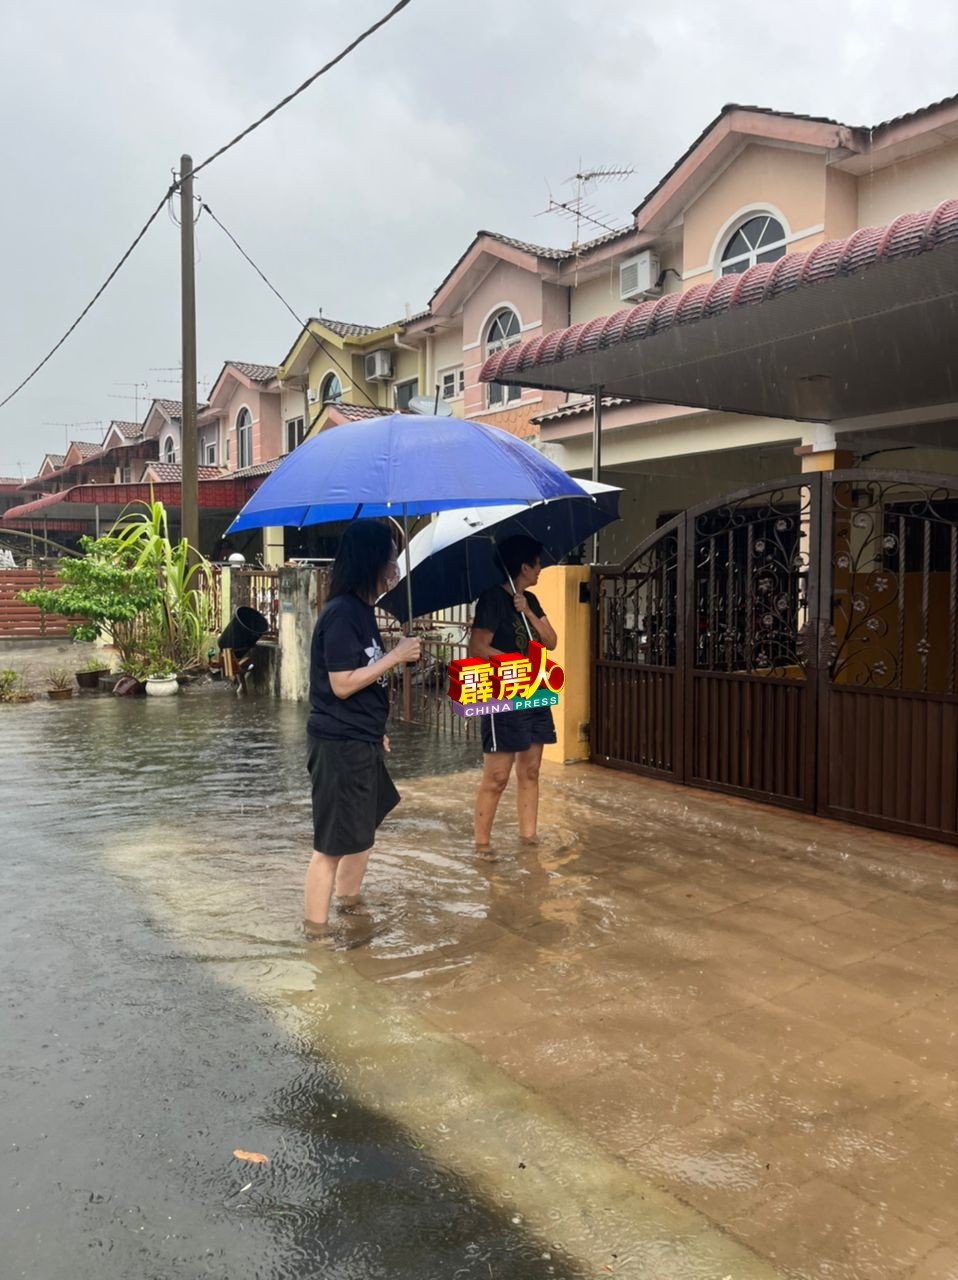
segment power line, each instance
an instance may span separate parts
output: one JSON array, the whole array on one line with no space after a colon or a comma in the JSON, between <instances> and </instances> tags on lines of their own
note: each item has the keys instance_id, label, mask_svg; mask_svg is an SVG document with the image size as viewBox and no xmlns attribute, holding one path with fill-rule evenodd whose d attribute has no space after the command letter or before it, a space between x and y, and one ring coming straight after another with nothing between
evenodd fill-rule
<instances>
[{"instance_id":1,"label":"power line","mask_svg":"<svg viewBox=\"0 0 958 1280\"><path fill-rule=\"evenodd\" d=\"M25 378L0 403L0 410L8 403L34 378L71 335L102 295L144 237L149 228L162 211L169 197L175 189L174 183L164 195L128 248L92 298L56 344Z\"/></svg>"},{"instance_id":2,"label":"power line","mask_svg":"<svg viewBox=\"0 0 958 1280\"><path fill-rule=\"evenodd\" d=\"M358 383L352 374L341 365L328 347L307 325L284 297L242 247L232 234L217 217L206 202L202 202L202 208L223 232L242 256L294 319L303 331L307 332L319 348L349 381L350 385L359 390L373 408L381 409Z\"/></svg>"},{"instance_id":3,"label":"power line","mask_svg":"<svg viewBox=\"0 0 958 1280\"><path fill-rule=\"evenodd\" d=\"M192 172L194 176L258 128L307 89L318 79L330 71L366 40L387 24L402 10L407 7L411 0L398 0L391 10L364 31L348 45L299 86L258 119L199 164L194 166Z\"/></svg>"},{"instance_id":4,"label":"power line","mask_svg":"<svg viewBox=\"0 0 958 1280\"><path fill-rule=\"evenodd\" d=\"M398 0L391 10L368 28L296 89L227 143L213 153L191 171L194 176L258 128L307 89L319 78L327 73L347 57L351 52L395 17L412 0ZM162 198L134 239L101 286L60 339L34 368L0 403L0 409L10 402L40 371L72 334L103 294L144 237L146 233L176 191L186 175L180 174L167 189Z\"/></svg>"}]
</instances>

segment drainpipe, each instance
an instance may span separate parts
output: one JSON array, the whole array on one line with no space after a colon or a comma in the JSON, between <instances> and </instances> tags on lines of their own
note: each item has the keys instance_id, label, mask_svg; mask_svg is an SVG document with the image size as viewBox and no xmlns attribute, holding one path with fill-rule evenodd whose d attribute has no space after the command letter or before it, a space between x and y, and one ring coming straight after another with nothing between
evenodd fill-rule
<instances>
[{"instance_id":1,"label":"drainpipe","mask_svg":"<svg viewBox=\"0 0 958 1280\"><path fill-rule=\"evenodd\" d=\"M594 386L593 391L594 402L593 407L593 439L592 478L593 482L599 482L601 477L601 437L602 415L602 390L601 386ZM593 564L599 564L599 536L598 531L593 537L593 549L592 560Z\"/></svg>"},{"instance_id":2,"label":"drainpipe","mask_svg":"<svg viewBox=\"0 0 958 1280\"><path fill-rule=\"evenodd\" d=\"M417 354L417 380L419 383L419 394L425 394L424 381L425 377L424 360L424 352L420 347L416 347L400 341L398 334L393 334L394 347Z\"/></svg>"}]
</instances>

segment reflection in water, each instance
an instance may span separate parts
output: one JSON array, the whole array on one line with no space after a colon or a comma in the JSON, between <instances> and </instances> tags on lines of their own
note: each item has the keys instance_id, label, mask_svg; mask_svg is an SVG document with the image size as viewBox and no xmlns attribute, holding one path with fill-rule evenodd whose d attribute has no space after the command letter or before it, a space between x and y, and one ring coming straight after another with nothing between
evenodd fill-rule
<instances>
[{"instance_id":1,"label":"reflection in water","mask_svg":"<svg viewBox=\"0 0 958 1280\"><path fill-rule=\"evenodd\" d=\"M405 801L383 827L369 876L369 919L341 919L338 952L305 948L298 927L310 827L300 708L204 691L167 701L93 700L55 708L37 704L0 718L0 754L22 836L1 869L31 926L8 916L9 985L37 1023L23 1047L14 1107L35 1084L60 1109L76 1074L70 1056L58 1070L33 1045L64 1022L62 989L76 992L76 1042L97 1057L96 1035L108 1040L115 1070L108 1083L126 1130L161 1136L162 1193L145 1173L139 1138L110 1150L107 1184L133 1187L151 1258L170 1254L157 1229L168 1215L190 1260L202 1239L228 1258L236 1219L262 1275L303 1275L312 1251L328 1250L330 1276L484 1276L593 1275L755 1278L770 1268L714 1223L750 1243L757 1238L753 1206L769 1202L791 1226L772 1241L791 1274L839 1278L899 1276L907 1260L884 1235L880 1266L868 1251L877 1220L830 1216L843 1251L808 1268L804 1225L823 1216L800 1208L811 1168L856 1190L865 1160L876 1173L861 1198L893 1199L897 1166L931 1176L934 1124L893 1144L870 1130L879 1116L848 1114L848 1098L911 1090L919 1103L926 1066L916 1063L901 1081L900 1059L874 1044L841 1051L826 966L847 966L912 936L947 968L942 931L956 920L953 863L909 852L877 836L586 769L545 776L540 845L521 849L509 796L498 823L503 860L485 865L472 856L470 808L478 773L474 747L398 729L391 763ZM70 1135L95 1102L69 1093L69 1144L87 1158L95 1137ZM228 1154L238 1146L272 1155L264 1169L235 1169ZM19 1206L42 1201L14 1164ZM934 1000L936 988L919 968L915 1000ZM141 1102L128 1080L152 1081ZM99 1190L78 1170L68 1185ZM118 1240L112 1217L101 1239Z\"/></svg>"},{"instance_id":2,"label":"reflection in water","mask_svg":"<svg viewBox=\"0 0 958 1280\"><path fill-rule=\"evenodd\" d=\"M278 912L271 918L272 876L299 884L308 814L295 720L286 710L206 696L176 701L176 715L153 703L90 699L57 710L39 705L0 718L0 773L5 817L17 834L4 842L0 884L5 902L17 904L0 928L4 1061L1 1074L4 1277L233 1277L443 1280L447 1277L571 1278L583 1274L449 1169L431 1160L399 1125L355 1102L348 1078L316 1053L317 1040L288 1034L231 983L212 980L225 967L249 969L247 981L277 999L270 979L302 949ZM118 840L142 853L150 880L175 882L182 862L197 859L213 873L202 885L206 937L199 957L182 953L151 891L143 898L149 917L102 862L103 851ZM240 1164L230 1154L238 1147L269 1153L268 1165ZM242 880L242 908L216 879L221 874Z\"/></svg>"}]
</instances>

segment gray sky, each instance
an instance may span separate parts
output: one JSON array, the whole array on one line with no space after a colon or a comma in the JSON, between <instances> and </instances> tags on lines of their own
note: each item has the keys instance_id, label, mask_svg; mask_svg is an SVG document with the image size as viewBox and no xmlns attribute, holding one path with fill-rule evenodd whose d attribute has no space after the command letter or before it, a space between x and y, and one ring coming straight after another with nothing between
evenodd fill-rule
<instances>
[{"instance_id":1,"label":"gray sky","mask_svg":"<svg viewBox=\"0 0 958 1280\"><path fill-rule=\"evenodd\" d=\"M596 196L618 225L724 103L737 100L869 125L957 91L958 6L911 6L903 0L724 0L674 0L653 5L641 0L417 0L342 65L198 178L198 191L299 312L372 323L399 318L407 301L418 310L481 226L548 244L568 245L570 224L536 214L580 163L634 165L635 177ZM0 119L4 120L4 198L0 211L4 290L0 332L0 399L36 364L92 295L166 188L183 149L199 161L283 96L389 6L388 0L289 0L281 8L253 0L38 0L15 6L7 0L0 46ZM178 396L179 338L178 232L164 213L100 303L49 365L0 415L0 474L33 474L44 451L62 451L64 429L43 423L134 417L126 383L149 382L142 395ZM208 219L197 226L199 372L212 380L225 358L277 363L295 338L296 325ZM72 428L72 438L99 439L99 427Z\"/></svg>"}]
</instances>

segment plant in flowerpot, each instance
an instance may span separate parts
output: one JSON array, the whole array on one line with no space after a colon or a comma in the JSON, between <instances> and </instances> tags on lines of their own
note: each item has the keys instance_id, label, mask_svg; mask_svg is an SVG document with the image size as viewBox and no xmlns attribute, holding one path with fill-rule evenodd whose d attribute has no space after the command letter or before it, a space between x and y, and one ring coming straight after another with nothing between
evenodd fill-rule
<instances>
[{"instance_id":1,"label":"plant in flowerpot","mask_svg":"<svg viewBox=\"0 0 958 1280\"><path fill-rule=\"evenodd\" d=\"M162 503L152 502L122 516L104 538L81 539L82 557L64 561L58 572L60 586L23 593L22 599L44 610L82 619L74 629L74 638L93 642L102 631L109 636L117 651L120 674L114 693L142 692L148 677L161 675L164 679L200 666L215 625L211 565L182 539L177 544L170 541L166 513Z\"/></svg>"},{"instance_id":2,"label":"plant in flowerpot","mask_svg":"<svg viewBox=\"0 0 958 1280\"><path fill-rule=\"evenodd\" d=\"M17 670L10 668L0 669L0 704L9 704L29 702L33 700L33 694L28 691L25 685L23 677Z\"/></svg>"},{"instance_id":3,"label":"plant in flowerpot","mask_svg":"<svg viewBox=\"0 0 958 1280\"><path fill-rule=\"evenodd\" d=\"M99 657L93 657L74 673L76 682L79 689L95 690L99 688L100 679L111 674L110 664Z\"/></svg>"},{"instance_id":4,"label":"plant in flowerpot","mask_svg":"<svg viewBox=\"0 0 958 1280\"><path fill-rule=\"evenodd\" d=\"M48 700L65 700L73 697L73 674L66 668L60 667L52 670L48 676L49 686L47 690Z\"/></svg>"},{"instance_id":5,"label":"plant in flowerpot","mask_svg":"<svg viewBox=\"0 0 958 1280\"><path fill-rule=\"evenodd\" d=\"M146 692L148 696L168 696L179 692L179 684L177 677L176 664L169 658L161 654L155 654L151 656L150 671L146 678Z\"/></svg>"}]
</instances>

